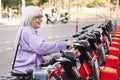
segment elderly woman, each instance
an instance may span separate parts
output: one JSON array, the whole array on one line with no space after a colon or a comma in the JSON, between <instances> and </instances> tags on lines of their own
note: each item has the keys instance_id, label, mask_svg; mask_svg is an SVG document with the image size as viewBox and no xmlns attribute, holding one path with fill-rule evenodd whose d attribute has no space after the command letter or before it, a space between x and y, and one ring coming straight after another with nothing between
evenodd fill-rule
<instances>
[{"instance_id":1,"label":"elderly woman","mask_svg":"<svg viewBox=\"0 0 120 80\"><path fill-rule=\"evenodd\" d=\"M39 36L37 32L37 29L41 27L42 18L43 16L42 9L36 6L29 6L25 8L22 14L22 23L21 27L22 26L18 32L16 42L19 42L15 45L17 45L16 53L17 55L15 57L12 67L12 73L17 74L27 74L26 70L33 69L38 69L38 70L40 69L40 65L43 61L43 55L48 54L59 52L61 50L66 50L67 46L69 50L72 49L72 43L68 41L69 42L63 41L59 41L47 42L41 38Z\"/></svg>"}]
</instances>

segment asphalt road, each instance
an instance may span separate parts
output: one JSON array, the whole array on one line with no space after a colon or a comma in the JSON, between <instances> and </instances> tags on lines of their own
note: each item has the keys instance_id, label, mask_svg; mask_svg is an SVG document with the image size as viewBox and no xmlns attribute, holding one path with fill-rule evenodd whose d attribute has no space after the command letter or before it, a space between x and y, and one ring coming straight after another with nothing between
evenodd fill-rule
<instances>
[{"instance_id":1,"label":"asphalt road","mask_svg":"<svg viewBox=\"0 0 120 80\"><path fill-rule=\"evenodd\" d=\"M15 37L17 32L20 27L19 25L1 25L0 28L0 76L5 75L9 73L11 68L11 64L14 56L14 51ZM76 23L74 22L68 22L70 23L66 24L57 23L53 25L54 24L47 24L49 25L43 24L41 28L39 29L38 30L40 37L41 37L47 41L62 40L68 39L69 40L73 40L72 36L71 35L76 33ZM96 24L102 23L105 20L94 21L96 20L91 20L87 21L88 20L84 21L80 21L78 24L78 31L79 31L82 29L80 28L86 25L93 24L93 23Z\"/></svg>"}]
</instances>

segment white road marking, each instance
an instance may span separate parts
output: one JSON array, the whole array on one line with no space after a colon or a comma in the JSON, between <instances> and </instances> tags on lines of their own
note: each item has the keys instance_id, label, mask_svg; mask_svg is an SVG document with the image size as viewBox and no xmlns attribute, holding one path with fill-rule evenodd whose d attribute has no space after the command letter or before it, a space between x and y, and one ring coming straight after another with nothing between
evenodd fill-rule
<instances>
[{"instance_id":1,"label":"white road marking","mask_svg":"<svg viewBox=\"0 0 120 80\"><path fill-rule=\"evenodd\" d=\"M63 35L59 36L52 36L45 38L48 39L61 38L70 37L72 35ZM15 40L11 41L0 42L0 45L5 44L15 43ZM9 49L9 48L8 47L8 49Z\"/></svg>"},{"instance_id":2,"label":"white road marking","mask_svg":"<svg viewBox=\"0 0 120 80\"><path fill-rule=\"evenodd\" d=\"M66 37L66 35L62 35L62 37Z\"/></svg>"},{"instance_id":3,"label":"white road marking","mask_svg":"<svg viewBox=\"0 0 120 80\"><path fill-rule=\"evenodd\" d=\"M49 37L46 39L53 39L53 37Z\"/></svg>"},{"instance_id":4,"label":"white road marking","mask_svg":"<svg viewBox=\"0 0 120 80\"><path fill-rule=\"evenodd\" d=\"M72 37L72 35L69 35L69 37Z\"/></svg>"},{"instance_id":5,"label":"white road marking","mask_svg":"<svg viewBox=\"0 0 120 80\"><path fill-rule=\"evenodd\" d=\"M55 36L55 38L60 38L60 36Z\"/></svg>"},{"instance_id":6,"label":"white road marking","mask_svg":"<svg viewBox=\"0 0 120 80\"><path fill-rule=\"evenodd\" d=\"M12 50L14 48L10 47L7 47L6 50Z\"/></svg>"},{"instance_id":7,"label":"white road marking","mask_svg":"<svg viewBox=\"0 0 120 80\"><path fill-rule=\"evenodd\" d=\"M8 44L15 43L15 41L3 41L5 42L0 42L0 45L4 44Z\"/></svg>"},{"instance_id":8,"label":"white road marking","mask_svg":"<svg viewBox=\"0 0 120 80\"><path fill-rule=\"evenodd\" d=\"M59 36L54 36L48 37L45 39L49 39L60 38L71 37L73 35L63 35Z\"/></svg>"},{"instance_id":9,"label":"white road marking","mask_svg":"<svg viewBox=\"0 0 120 80\"><path fill-rule=\"evenodd\" d=\"M46 38L48 39L61 38L70 37L72 35L63 35L59 36L52 36ZM14 41L10 41L0 42L0 45L13 43L14 45L15 41L14 39ZM12 50L14 48L10 47L7 47L6 50ZM2 50L4 49L0 49L0 53Z\"/></svg>"},{"instance_id":10,"label":"white road marking","mask_svg":"<svg viewBox=\"0 0 120 80\"><path fill-rule=\"evenodd\" d=\"M10 41L5 41L4 44L8 44L12 42Z\"/></svg>"}]
</instances>

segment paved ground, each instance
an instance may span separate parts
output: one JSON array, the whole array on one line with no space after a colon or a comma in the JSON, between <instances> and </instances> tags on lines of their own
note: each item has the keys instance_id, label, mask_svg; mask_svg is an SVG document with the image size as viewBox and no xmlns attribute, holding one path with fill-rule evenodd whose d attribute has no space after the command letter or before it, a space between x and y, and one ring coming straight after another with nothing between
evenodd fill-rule
<instances>
[{"instance_id":1,"label":"paved ground","mask_svg":"<svg viewBox=\"0 0 120 80\"><path fill-rule=\"evenodd\" d=\"M20 21L22 20L14 18L9 21L7 18L3 18L0 24L1 25L16 25L20 24ZM79 19L78 22L83 23L87 22L88 23L95 21L93 22L97 22L102 21L107 19L105 18L82 18L84 19ZM119 19L113 18L108 18L114 21L117 20L118 20L118 24L120 24L119 21L120 23L120 17ZM72 23L71 22L77 23L76 22L76 20L73 20L68 22ZM43 23L45 23L44 21Z\"/></svg>"}]
</instances>

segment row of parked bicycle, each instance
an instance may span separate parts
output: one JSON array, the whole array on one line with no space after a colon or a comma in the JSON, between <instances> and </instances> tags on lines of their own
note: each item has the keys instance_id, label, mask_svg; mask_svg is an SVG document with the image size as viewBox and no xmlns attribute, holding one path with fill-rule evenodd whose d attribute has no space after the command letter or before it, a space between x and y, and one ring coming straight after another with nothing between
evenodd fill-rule
<instances>
[{"instance_id":1,"label":"row of parked bicycle","mask_svg":"<svg viewBox=\"0 0 120 80\"><path fill-rule=\"evenodd\" d=\"M73 38L75 38L74 45L74 50L72 51L63 51L59 52L62 54L52 56L52 58L48 61L42 64L41 63L42 69L39 71L30 70L29 73L33 80L119 80L120 78L120 67L119 69L120 63L120 26L118 25L113 24L111 20L107 20L103 23L98 25L99 24L89 25L81 28L83 29L80 32L73 35Z\"/></svg>"}]
</instances>

